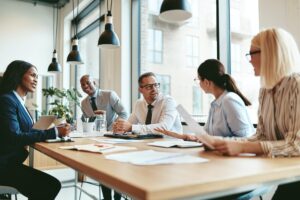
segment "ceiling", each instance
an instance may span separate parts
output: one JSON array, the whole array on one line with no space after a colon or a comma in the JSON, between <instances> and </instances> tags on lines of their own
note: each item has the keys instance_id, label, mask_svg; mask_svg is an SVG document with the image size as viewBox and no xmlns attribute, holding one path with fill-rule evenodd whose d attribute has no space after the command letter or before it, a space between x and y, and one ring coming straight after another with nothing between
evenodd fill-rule
<instances>
[{"instance_id":1,"label":"ceiling","mask_svg":"<svg viewBox=\"0 0 300 200\"><path fill-rule=\"evenodd\" d=\"M59 8L63 7L64 5L70 1L71 0L18 0L21 1L30 2L30 3L43 5L52 7L56 5L58 5Z\"/></svg>"}]
</instances>

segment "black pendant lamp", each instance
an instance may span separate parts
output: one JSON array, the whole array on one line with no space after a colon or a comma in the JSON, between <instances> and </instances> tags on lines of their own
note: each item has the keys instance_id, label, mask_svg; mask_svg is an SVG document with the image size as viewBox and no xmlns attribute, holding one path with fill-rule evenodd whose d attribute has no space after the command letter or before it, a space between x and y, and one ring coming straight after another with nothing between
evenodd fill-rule
<instances>
[{"instance_id":1,"label":"black pendant lamp","mask_svg":"<svg viewBox=\"0 0 300 200\"><path fill-rule=\"evenodd\" d=\"M160 13L159 18L163 21L171 23L180 23L184 22L188 20L192 17L191 7L189 1L187 0L164 0L162 4L160 9Z\"/></svg>"},{"instance_id":2,"label":"black pendant lamp","mask_svg":"<svg viewBox=\"0 0 300 200\"><path fill-rule=\"evenodd\" d=\"M77 65L84 64L80 56L80 54L78 48L78 41L77 37L74 37L72 40L72 49L67 58L67 62L70 64Z\"/></svg>"},{"instance_id":3,"label":"black pendant lamp","mask_svg":"<svg viewBox=\"0 0 300 200\"><path fill-rule=\"evenodd\" d=\"M77 30L77 25L74 27L75 31L75 35L72 39L72 49L70 53L69 53L67 58L67 62L72 65L79 65L84 64L81 58L79 51L78 45ZM74 14L74 0L72 1L73 5L73 20L75 19ZM77 17L78 15L79 0L77 2Z\"/></svg>"},{"instance_id":4,"label":"black pendant lamp","mask_svg":"<svg viewBox=\"0 0 300 200\"><path fill-rule=\"evenodd\" d=\"M53 39L54 45L53 43L54 48L52 60L51 64L48 67L48 72L61 72L61 67L57 60L57 55L55 45L56 47L56 42L58 26L58 8L56 4L56 9L55 10L55 6L53 8ZM54 17L56 16L56 19L55 21ZM55 16L55 11L56 10L56 14ZM54 23L57 24L55 26ZM56 23L55 22L56 21Z\"/></svg>"},{"instance_id":5,"label":"black pendant lamp","mask_svg":"<svg viewBox=\"0 0 300 200\"><path fill-rule=\"evenodd\" d=\"M104 32L100 35L98 42L98 46L101 48L106 49L114 49L119 47L120 45L119 39L117 35L114 31L113 25L112 8L112 0L111 1L110 10L108 4L108 0L107 1L107 14L105 17L105 28Z\"/></svg>"},{"instance_id":6,"label":"black pendant lamp","mask_svg":"<svg viewBox=\"0 0 300 200\"><path fill-rule=\"evenodd\" d=\"M61 67L59 63L57 61L57 57L56 48L55 50L54 48L52 61L48 68L48 72L61 72Z\"/></svg>"}]
</instances>

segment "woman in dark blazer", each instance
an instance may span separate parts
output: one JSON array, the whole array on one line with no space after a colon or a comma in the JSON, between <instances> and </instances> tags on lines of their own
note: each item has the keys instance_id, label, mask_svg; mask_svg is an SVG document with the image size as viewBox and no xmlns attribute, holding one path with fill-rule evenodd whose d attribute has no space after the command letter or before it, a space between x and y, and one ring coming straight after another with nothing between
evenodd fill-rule
<instances>
[{"instance_id":1,"label":"woman in dark blazer","mask_svg":"<svg viewBox=\"0 0 300 200\"><path fill-rule=\"evenodd\" d=\"M70 131L70 125L66 124L64 127L48 129L49 130L36 130L32 129L33 121L25 106L25 99L28 92L34 92L36 88L38 76L36 67L31 64L24 61L17 60L10 63L4 73L0 86L0 185L12 186L25 196L30 200L51 200L55 198L61 187L60 182L55 178L43 172L27 166L23 164L28 155L28 152L25 147L36 142L44 141L47 139L52 139L57 137L55 136L66 136Z\"/></svg>"}]
</instances>

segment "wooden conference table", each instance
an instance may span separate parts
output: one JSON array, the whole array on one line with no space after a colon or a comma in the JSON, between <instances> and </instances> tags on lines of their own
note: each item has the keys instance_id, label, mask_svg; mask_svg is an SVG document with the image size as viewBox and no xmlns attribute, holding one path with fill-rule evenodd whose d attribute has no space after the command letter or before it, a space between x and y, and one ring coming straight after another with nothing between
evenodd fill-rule
<instances>
[{"instance_id":1,"label":"wooden conference table","mask_svg":"<svg viewBox=\"0 0 300 200\"><path fill-rule=\"evenodd\" d=\"M161 151L182 152L209 159L210 162L194 164L176 164L145 166L139 166L105 159L102 154L60 149L59 146L67 146L77 144L87 144L96 142L86 138L80 138L71 143L36 143L33 147L37 150L74 169L131 197L135 199L185 199L189 198L202 199L211 198L248 190L259 186L289 182L300 180L300 158L268 158L244 156L238 157L224 157L212 152L206 152L201 148L191 148L187 149L171 148L163 148L148 146L147 143L155 140L149 140L142 142L135 143L119 144L126 146L133 146L140 150L151 149Z\"/></svg>"}]
</instances>

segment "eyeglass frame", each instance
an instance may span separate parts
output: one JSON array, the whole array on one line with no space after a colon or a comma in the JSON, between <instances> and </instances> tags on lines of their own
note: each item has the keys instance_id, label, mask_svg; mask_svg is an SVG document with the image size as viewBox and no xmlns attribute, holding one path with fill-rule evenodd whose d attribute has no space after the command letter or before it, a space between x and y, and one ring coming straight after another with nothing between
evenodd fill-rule
<instances>
[{"instance_id":1,"label":"eyeglass frame","mask_svg":"<svg viewBox=\"0 0 300 200\"><path fill-rule=\"evenodd\" d=\"M147 84L143 86L140 86L140 88L145 88L147 90L151 90L153 88L160 88L160 83L154 83L152 84Z\"/></svg>"},{"instance_id":2,"label":"eyeglass frame","mask_svg":"<svg viewBox=\"0 0 300 200\"><path fill-rule=\"evenodd\" d=\"M251 56L255 54L261 53L261 50L256 50L254 51L250 51L250 52L245 54L246 57L248 61L251 61Z\"/></svg>"},{"instance_id":3,"label":"eyeglass frame","mask_svg":"<svg viewBox=\"0 0 300 200\"><path fill-rule=\"evenodd\" d=\"M197 77L193 79L195 83L199 84L201 80L201 79Z\"/></svg>"}]
</instances>

